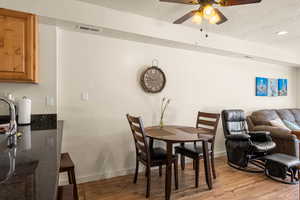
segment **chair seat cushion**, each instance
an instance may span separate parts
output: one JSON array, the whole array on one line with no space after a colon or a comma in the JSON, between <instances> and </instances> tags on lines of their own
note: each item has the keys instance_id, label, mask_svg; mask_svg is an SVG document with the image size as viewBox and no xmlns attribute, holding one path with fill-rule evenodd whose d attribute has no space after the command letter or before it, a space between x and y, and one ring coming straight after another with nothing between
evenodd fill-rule
<instances>
[{"instance_id":1,"label":"chair seat cushion","mask_svg":"<svg viewBox=\"0 0 300 200\"><path fill-rule=\"evenodd\" d=\"M249 132L250 138L251 136L251 141L260 142L271 142L272 140L271 135L270 137L270 132L258 131L251 131L253 132Z\"/></svg>"},{"instance_id":2,"label":"chair seat cushion","mask_svg":"<svg viewBox=\"0 0 300 200\"><path fill-rule=\"evenodd\" d=\"M167 158L167 154L165 149L159 147L155 147L157 148L153 148L150 152L152 153L150 153L151 161L165 161ZM147 160L144 154L142 154L142 158L145 160ZM174 155L172 155L173 159L174 159L177 157Z\"/></svg>"},{"instance_id":3,"label":"chair seat cushion","mask_svg":"<svg viewBox=\"0 0 300 200\"><path fill-rule=\"evenodd\" d=\"M256 151L260 152L264 152L273 150L276 146L276 145L277 144L272 141L262 142L252 141L252 143L254 147L256 150Z\"/></svg>"},{"instance_id":4,"label":"chair seat cushion","mask_svg":"<svg viewBox=\"0 0 300 200\"><path fill-rule=\"evenodd\" d=\"M175 147L175 152L181 154L187 155L188 157L188 155L201 156L203 155L203 149L202 145L198 144L197 145L191 144L184 144L186 145L182 146ZM211 148L209 148L209 153L212 153Z\"/></svg>"},{"instance_id":5,"label":"chair seat cushion","mask_svg":"<svg viewBox=\"0 0 300 200\"><path fill-rule=\"evenodd\" d=\"M248 141L250 138L251 137L247 134L242 133L240 134L234 134L226 136L226 139L230 140L243 141Z\"/></svg>"},{"instance_id":6,"label":"chair seat cushion","mask_svg":"<svg viewBox=\"0 0 300 200\"><path fill-rule=\"evenodd\" d=\"M291 156L289 155L278 153L274 154L266 156L265 155L265 159L271 161L279 163L289 168L298 167L300 166L300 160L296 157Z\"/></svg>"},{"instance_id":7,"label":"chair seat cushion","mask_svg":"<svg viewBox=\"0 0 300 200\"><path fill-rule=\"evenodd\" d=\"M153 148L153 149L150 154L151 158L151 160L165 160L167 157L166 150L162 148L158 148L160 147L156 148Z\"/></svg>"}]
</instances>

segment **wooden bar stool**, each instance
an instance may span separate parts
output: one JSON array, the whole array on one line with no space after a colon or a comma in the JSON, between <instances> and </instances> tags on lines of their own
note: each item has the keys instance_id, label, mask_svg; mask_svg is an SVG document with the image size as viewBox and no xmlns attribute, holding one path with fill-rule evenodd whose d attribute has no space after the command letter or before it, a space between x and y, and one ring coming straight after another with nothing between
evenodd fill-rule
<instances>
[{"instance_id":1,"label":"wooden bar stool","mask_svg":"<svg viewBox=\"0 0 300 200\"><path fill-rule=\"evenodd\" d=\"M74 191L74 199L76 200L80 199L78 197L78 193L77 189L75 173L75 167L73 161L72 161L70 156L69 153L62 153L61 156L59 173L66 172L68 173L68 176L69 184L73 184L74 188L73 193Z\"/></svg>"},{"instance_id":2,"label":"wooden bar stool","mask_svg":"<svg viewBox=\"0 0 300 200\"><path fill-rule=\"evenodd\" d=\"M57 200L74 200L74 185L72 184L68 184L70 185L60 186L58 187L57 198Z\"/></svg>"}]
</instances>

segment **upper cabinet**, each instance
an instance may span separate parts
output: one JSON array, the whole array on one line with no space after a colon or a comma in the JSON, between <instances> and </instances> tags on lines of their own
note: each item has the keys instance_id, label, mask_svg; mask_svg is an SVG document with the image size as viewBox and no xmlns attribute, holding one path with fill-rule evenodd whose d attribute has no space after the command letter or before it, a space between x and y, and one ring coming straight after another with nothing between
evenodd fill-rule
<instances>
[{"instance_id":1,"label":"upper cabinet","mask_svg":"<svg viewBox=\"0 0 300 200\"><path fill-rule=\"evenodd\" d=\"M9 10L0 8L0 82L14 82L33 83L37 83L37 68L38 70L37 61L37 18L35 15L27 13Z\"/></svg>"}]
</instances>

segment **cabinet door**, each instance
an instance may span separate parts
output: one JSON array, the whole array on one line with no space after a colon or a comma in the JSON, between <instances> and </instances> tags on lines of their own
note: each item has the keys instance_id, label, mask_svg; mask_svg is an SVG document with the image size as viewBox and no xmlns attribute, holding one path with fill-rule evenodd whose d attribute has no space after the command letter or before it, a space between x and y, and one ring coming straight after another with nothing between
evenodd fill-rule
<instances>
[{"instance_id":1,"label":"cabinet door","mask_svg":"<svg viewBox=\"0 0 300 200\"><path fill-rule=\"evenodd\" d=\"M0 81L9 82L20 82L37 83L37 52L36 45L37 37L36 28L37 24L35 15L21 12L4 9L0 9Z\"/></svg>"}]
</instances>

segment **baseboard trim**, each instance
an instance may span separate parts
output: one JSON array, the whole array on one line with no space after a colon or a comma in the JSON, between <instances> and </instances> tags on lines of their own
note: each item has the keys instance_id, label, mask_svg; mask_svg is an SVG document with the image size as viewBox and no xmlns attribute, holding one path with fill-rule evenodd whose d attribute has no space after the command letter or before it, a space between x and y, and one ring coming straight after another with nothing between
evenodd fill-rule
<instances>
[{"instance_id":1,"label":"baseboard trim","mask_svg":"<svg viewBox=\"0 0 300 200\"><path fill-rule=\"evenodd\" d=\"M216 158L221 157L227 156L226 155L226 151L222 151L220 152L215 152L215 154L214 154Z\"/></svg>"},{"instance_id":2,"label":"baseboard trim","mask_svg":"<svg viewBox=\"0 0 300 200\"><path fill-rule=\"evenodd\" d=\"M77 177L76 178L77 183L82 183L95 181L100 180L107 179L115 177L129 175L134 173L135 169L133 168L129 169L126 169L114 171L110 171L103 173L99 174L95 174L85 175ZM60 176L60 180L59 183L63 185L66 184L68 184L68 180L66 176ZM224 151L220 152L216 152L215 155L216 159L218 157L222 157L226 155L226 152ZM141 173L143 170L144 172L144 168L142 165L140 168ZM190 160L189 160L188 163L192 161Z\"/></svg>"}]
</instances>

